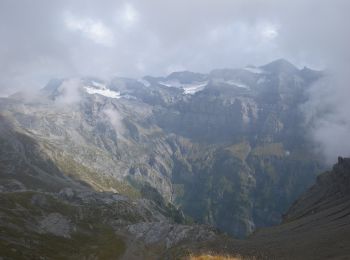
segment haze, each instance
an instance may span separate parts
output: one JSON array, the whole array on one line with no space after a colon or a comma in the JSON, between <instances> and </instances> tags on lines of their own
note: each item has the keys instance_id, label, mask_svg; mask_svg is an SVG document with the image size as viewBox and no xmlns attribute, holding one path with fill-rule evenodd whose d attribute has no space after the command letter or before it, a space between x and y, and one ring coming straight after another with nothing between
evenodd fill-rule
<instances>
[{"instance_id":1,"label":"haze","mask_svg":"<svg viewBox=\"0 0 350 260\"><path fill-rule=\"evenodd\" d=\"M96 76L108 79L115 76L140 77L148 74L155 75L164 75L173 71L184 70L207 72L215 68L232 67L240 67L250 64L260 65L281 57L285 58L300 67L305 66L320 69L327 69L331 80L315 85L310 92L310 98L303 108L313 137L321 146L326 156L332 159L339 154L345 156L349 155L350 142L346 135L350 130L350 120L346 111L350 110L348 99L349 95L350 55L348 49L350 45L349 17L350 2L345 0L298 0L294 1L272 0L228 1L190 0L166 1L162 0L144 1L85 1L3 0L0 4L0 95L7 95L18 90L29 90L41 88L52 77L63 77Z\"/></svg>"}]
</instances>

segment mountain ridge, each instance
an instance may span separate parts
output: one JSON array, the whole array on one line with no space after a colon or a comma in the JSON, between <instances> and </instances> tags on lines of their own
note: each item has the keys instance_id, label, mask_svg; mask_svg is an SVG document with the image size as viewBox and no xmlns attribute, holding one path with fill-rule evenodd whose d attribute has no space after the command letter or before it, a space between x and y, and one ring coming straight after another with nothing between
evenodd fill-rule
<instances>
[{"instance_id":1,"label":"mountain ridge","mask_svg":"<svg viewBox=\"0 0 350 260\"><path fill-rule=\"evenodd\" d=\"M220 237L211 241L206 241L170 250L168 253L170 259L185 259L186 251L190 251L193 256L208 255L217 256L219 259L227 257L242 259L315 259L348 259L350 255L350 215L349 208L350 166L350 158L345 158L339 157L338 163L334 165L332 169L319 175L316 182L294 202L284 215L282 224L257 230L250 236L243 240L233 240L229 238Z\"/></svg>"},{"instance_id":2,"label":"mountain ridge","mask_svg":"<svg viewBox=\"0 0 350 260\"><path fill-rule=\"evenodd\" d=\"M263 73L249 69L228 70L210 77L198 88L197 81L182 83L180 78L175 81L167 82L165 78L153 78L147 83L132 79L121 78L106 82L93 78L54 80L33 99L27 99L17 95L0 101L1 111L28 135L38 143L41 150L65 175L89 183L95 190L138 195L143 184L147 184L156 189L163 198L181 210L194 222L212 225L233 235L243 238L257 228L278 223L281 219L281 215L300 193L310 185L324 166L318 155L313 154L313 144L306 137L302 114L294 108L303 102L302 96L310 84L310 80L293 73L281 76L279 72Z\"/></svg>"}]
</instances>

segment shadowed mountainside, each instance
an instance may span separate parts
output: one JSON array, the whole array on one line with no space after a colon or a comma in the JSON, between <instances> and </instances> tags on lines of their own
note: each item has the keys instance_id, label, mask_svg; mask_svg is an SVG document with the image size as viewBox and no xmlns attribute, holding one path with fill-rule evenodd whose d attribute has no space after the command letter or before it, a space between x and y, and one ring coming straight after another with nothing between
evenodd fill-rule
<instances>
[{"instance_id":1,"label":"shadowed mountainside","mask_svg":"<svg viewBox=\"0 0 350 260\"><path fill-rule=\"evenodd\" d=\"M193 245L192 249L192 254L196 255L205 254L205 252L210 252L214 255L231 255L233 256L240 255L248 257L256 257L256 259L344 259L349 259L350 255L350 158L343 158L339 157L338 163L334 165L333 169L318 176L316 183L301 196L290 208L284 216L282 224L273 227L265 228L257 231L248 238L244 240L236 241L221 238L217 240Z\"/></svg>"}]
</instances>

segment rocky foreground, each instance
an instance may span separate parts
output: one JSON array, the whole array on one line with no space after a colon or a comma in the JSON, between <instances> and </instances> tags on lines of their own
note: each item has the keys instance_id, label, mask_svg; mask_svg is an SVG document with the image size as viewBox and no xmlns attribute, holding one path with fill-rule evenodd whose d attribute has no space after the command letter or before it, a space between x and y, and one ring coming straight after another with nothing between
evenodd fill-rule
<instances>
[{"instance_id":1,"label":"rocky foreground","mask_svg":"<svg viewBox=\"0 0 350 260\"><path fill-rule=\"evenodd\" d=\"M259 230L245 240L237 240L221 233L208 226L187 224L180 213L166 205L163 200L157 202L146 199L131 199L124 196L111 193L98 193L86 190L75 191L70 188L63 189L58 192L46 192L15 190L5 192L6 187L2 186L1 198L0 233L0 250L2 259L187 259L191 256L209 255L218 255L241 259L347 259L350 255L350 207L349 203L350 173L350 159L341 157L332 170L319 176L316 183L296 201L284 216L283 224ZM13 189L16 183L11 183Z\"/></svg>"}]
</instances>

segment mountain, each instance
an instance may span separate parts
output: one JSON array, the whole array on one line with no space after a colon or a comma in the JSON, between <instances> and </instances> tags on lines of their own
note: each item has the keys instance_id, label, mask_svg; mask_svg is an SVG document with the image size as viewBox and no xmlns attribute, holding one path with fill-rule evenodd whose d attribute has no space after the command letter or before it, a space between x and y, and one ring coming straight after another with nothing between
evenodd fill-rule
<instances>
[{"instance_id":1,"label":"mountain","mask_svg":"<svg viewBox=\"0 0 350 260\"><path fill-rule=\"evenodd\" d=\"M251 239L258 241L270 240L267 242L259 242L269 249L275 248L275 256L278 258L283 256L290 259L347 259L350 255L350 209L349 205L350 193L350 158L343 158L339 157L338 163L334 165L332 170L324 173L318 176L315 184L299 197L284 215L282 225L257 232Z\"/></svg>"},{"instance_id":2,"label":"mountain","mask_svg":"<svg viewBox=\"0 0 350 260\"><path fill-rule=\"evenodd\" d=\"M273 73L277 73L294 74L298 74L299 72L298 68L288 61L284 59L279 59L263 66L262 67L263 70L269 71Z\"/></svg>"},{"instance_id":3,"label":"mountain","mask_svg":"<svg viewBox=\"0 0 350 260\"><path fill-rule=\"evenodd\" d=\"M60 164L50 159L49 152L56 152L44 147L49 143L39 143L22 129L17 127L5 117L1 117L0 134L0 202L1 206L0 215L0 258L5 259L114 259L122 257L126 259L139 259L140 255L145 259L153 259L167 248L188 241L199 241L216 236L216 232L213 228L196 225L187 226L180 223L185 223L184 215L172 205L164 200L155 189L147 185L140 186L137 191L126 184L115 180L102 178L101 183L94 182L91 178L86 181L73 173L93 176L94 172L73 161L68 160L64 161L64 170L60 169ZM104 185L106 191L110 187L118 188L118 192L96 191ZM148 247L150 243L154 247L151 251Z\"/></svg>"},{"instance_id":4,"label":"mountain","mask_svg":"<svg viewBox=\"0 0 350 260\"><path fill-rule=\"evenodd\" d=\"M57 170L55 176L45 176L31 176L32 171L45 174L54 171L51 162L42 157L41 151L35 148L37 144L16 131L11 124L2 118L1 142L12 157L1 157L1 181L0 250L2 259L85 259L188 259L188 255L219 255L241 259L347 259L350 254L349 196L350 174L350 158L339 158L333 169L318 176L315 184L296 200L283 217L283 221L280 225L259 230L245 240L236 240L206 226L184 224L185 220L182 214L164 200L156 190L146 185L140 189L140 194L126 196L112 192L97 192L87 185L63 175ZM20 170L5 163L14 159L25 163L25 167ZM65 188L51 186L49 191L39 190L49 186L53 177L58 185L64 182ZM14 178L20 178L27 185L38 185L29 189ZM11 168L12 178L2 175ZM36 183L32 178L42 179L46 183ZM1 156L6 153L2 149Z\"/></svg>"},{"instance_id":5,"label":"mountain","mask_svg":"<svg viewBox=\"0 0 350 260\"><path fill-rule=\"evenodd\" d=\"M74 191L87 190L99 193L114 193L138 200L149 193L153 194L150 201L163 201L171 218L184 214L186 223L208 224L237 237L244 237L261 227L277 224L281 221L281 216L295 199L312 184L318 173L325 168L320 156L314 153L313 142L309 140L301 112L297 109L306 99L307 88L323 74L312 70L300 70L285 61L278 61L261 67L250 66L239 69L219 69L206 74L187 72L177 72L165 77L145 77L141 79L116 78L108 82L97 78L63 79L52 80L40 92L29 97L22 93L0 99L1 129L1 184L4 192L58 192L68 187Z\"/></svg>"},{"instance_id":6,"label":"mountain","mask_svg":"<svg viewBox=\"0 0 350 260\"><path fill-rule=\"evenodd\" d=\"M220 237L208 242L195 243L190 246L178 248L170 254L182 254L177 252L190 252L194 255L198 255L208 253L221 255L232 256L238 255L262 259L349 259L350 255L350 209L349 205L350 193L350 158L343 158L339 157L338 163L334 165L332 170L319 175L315 184L311 187L299 197L284 215L282 224L276 226L262 229L257 231L246 240L233 240L229 238Z\"/></svg>"}]
</instances>

